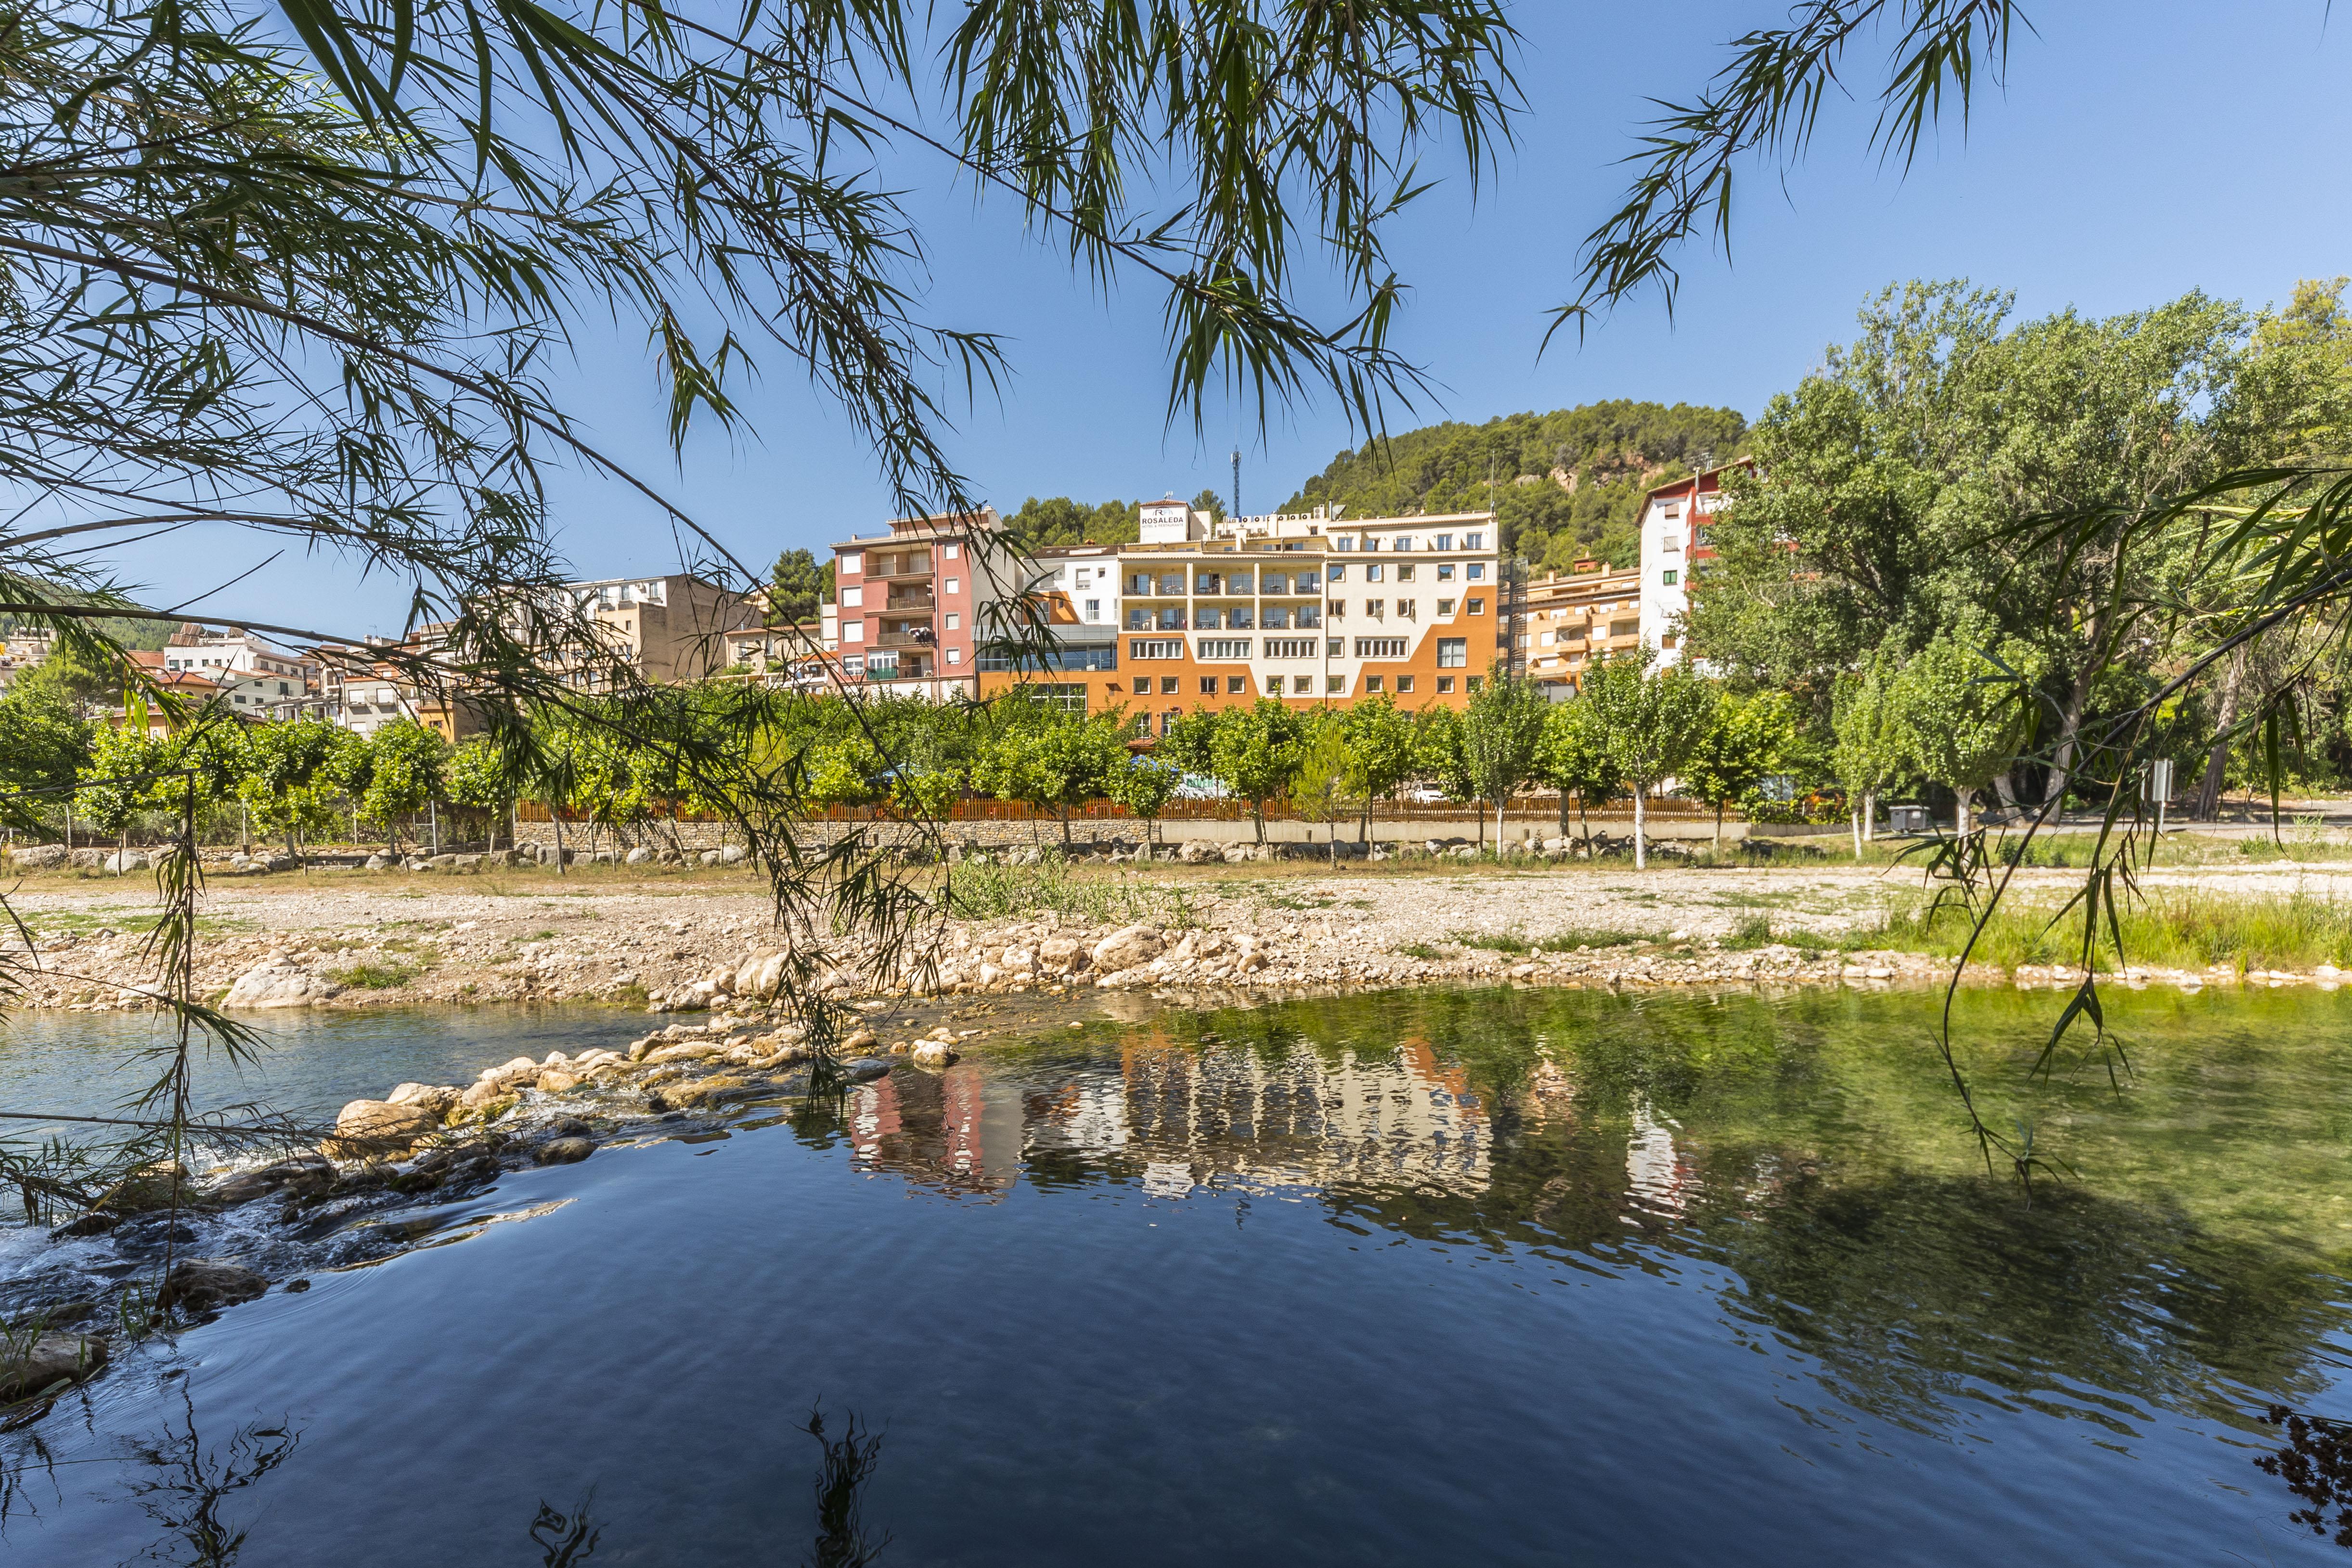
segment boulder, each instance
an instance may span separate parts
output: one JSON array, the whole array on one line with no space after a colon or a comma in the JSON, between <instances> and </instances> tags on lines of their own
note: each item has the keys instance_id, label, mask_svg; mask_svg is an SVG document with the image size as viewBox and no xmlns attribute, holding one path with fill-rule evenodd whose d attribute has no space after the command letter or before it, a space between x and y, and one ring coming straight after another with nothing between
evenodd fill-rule
<instances>
[{"instance_id":1,"label":"boulder","mask_svg":"<svg viewBox=\"0 0 2352 1568\"><path fill-rule=\"evenodd\" d=\"M1051 973L1068 973L1085 967L1089 959L1082 944L1075 938L1065 936L1049 937L1038 946L1038 958L1043 967Z\"/></svg>"},{"instance_id":2,"label":"boulder","mask_svg":"<svg viewBox=\"0 0 2352 1568\"><path fill-rule=\"evenodd\" d=\"M1089 954L1092 965L1107 973L1124 970L1146 963L1160 954L1164 945L1160 931L1150 925L1136 924L1121 928L1096 943Z\"/></svg>"},{"instance_id":3,"label":"boulder","mask_svg":"<svg viewBox=\"0 0 2352 1568\"><path fill-rule=\"evenodd\" d=\"M875 1058L863 1058L845 1063L842 1070L847 1081L853 1083L866 1082L888 1075L894 1065L886 1059Z\"/></svg>"},{"instance_id":4,"label":"boulder","mask_svg":"<svg viewBox=\"0 0 2352 1568\"><path fill-rule=\"evenodd\" d=\"M32 1398L54 1388L80 1383L105 1366L108 1348L102 1340L68 1332L41 1333L26 1343L0 1339L0 1405Z\"/></svg>"},{"instance_id":5,"label":"boulder","mask_svg":"<svg viewBox=\"0 0 2352 1568\"><path fill-rule=\"evenodd\" d=\"M919 1067L943 1068L952 1064L957 1058L955 1051L947 1042L936 1040L924 1040L913 1045L909 1058Z\"/></svg>"},{"instance_id":6,"label":"boulder","mask_svg":"<svg viewBox=\"0 0 2352 1568\"><path fill-rule=\"evenodd\" d=\"M221 1308L258 1298L267 1291L267 1279L253 1269L222 1260L184 1259L173 1266L157 1295L157 1306L163 1310L180 1310L193 1315L212 1312Z\"/></svg>"},{"instance_id":7,"label":"boulder","mask_svg":"<svg viewBox=\"0 0 2352 1568\"><path fill-rule=\"evenodd\" d=\"M393 863L381 854L371 854L363 863L364 868L371 870L384 870Z\"/></svg>"},{"instance_id":8,"label":"boulder","mask_svg":"<svg viewBox=\"0 0 2352 1568\"><path fill-rule=\"evenodd\" d=\"M1004 950L1001 956L1001 963L1005 970L1024 974L1035 969L1038 959L1034 950L1025 946L1013 946Z\"/></svg>"},{"instance_id":9,"label":"boulder","mask_svg":"<svg viewBox=\"0 0 2352 1568\"><path fill-rule=\"evenodd\" d=\"M629 849L625 858L625 864L640 865L651 862L655 858L654 851L645 847L639 847Z\"/></svg>"},{"instance_id":10,"label":"boulder","mask_svg":"<svg viewBox=\"0 0 2352 1568\"><path fill-rule=\"evenodd\" d=\"M578 1074L561 1068L550 1068L541 1072L536 1080L536 1086L541 1092L551 1094L562 1093L576 1088L582 1079Z\"/></svg>"},{"instance_id":11,"label":"boulder","mask_svg":"<svg viewBox=\"0 0 2352 1568\"><path fill-rule=\"evenodd\" d=\"M707 867L719 865L720 858L719 850L707 850L700 853L698 858L699 864Z\"/></svg>"},{"instance_id":12,"label":"boulder","mask_svg":"<svg viewBox=\"0 0 2352 1568\"><path fill-rule=\"evenodd\" d=\"M441 1118L415 1105L395 1104L386 1100L361 1100L347 1103L336 1117L336 1138L329 1141L324 1151L332 1157L347 1159L380 1154L394 1149L404 1150L439 1128Z\"/></svg>"},{"instance_id":13,"label":"boulder","mask_svg":"<svg viewBox=\"0 0 2352 1568\"><path fill-rule=\"evenodd\" d=\"M534 1161L541 1165L576 1163L586 1159L593 1152L595 1145L588 1137L567 1136L554 1139L538 1146L533 1154Z\"/></svg>"},{"instance_id":14,"label":"boulder","mask_svg":"<svg viewBox=\"0 0 2352 1568\"><path fill-rule=\"evenodd\" d=\"M335 1175L331 1163L318 1154L304 1154L257 1169L236 1172L206 1190L206 1201L222 1205L240 1205L252 1199L288 1189L320 1187L331 1183Z\"/></svg>"},{"instance_id":15,"label":"boulder","mask_svg":"<svg viewBox=\"0 0 2352 1568\"><path fill-rule=\"evenodd\" d=\"M273 872L293 871L300 868L301 861L291 854L273 853L255 858L255 864L264 870Z\"/></svg>"},{"instance_id":16,"label":"boulder","mask_svg":"<svg viewBox=\"0 0 2352 1568\"><path fill-rule=\"evenodd\" d=\"M457 1104L462 1091L454 1086L430 1086L415 1082L404 1082L394 1089L384 1099L391 1104L414 1106L436 1117L443 1116Z\"/></svg>"},{"instance_id":17,"label":"boulder","mask_svg":"<svg viewBox=\"0 0 2352 1568\"><path fill-rule=\"evenodd\" d=\"M736 972L733 968L719 967L704 976L700 984L708 987L713 995L730 995L733 994Z\"/></svg>"},{"instance_id":18,"label":"boulder","mask_svg":"<svg viewBox=\"0 0 2352 1568\"><path fill-rule=\"evenodd\" d=\"M28 869L55 868L68 864L68 850L61 845L25 845L15 847L10 853L9 859L16 868Z\"/></svg>"},{"instance_id":19,"label":"boulder","mask_svg":"<svg viewBox=\"0 0 2352 1568\"><path fill-rule=\"evenodd\" d=\"M68 852L68 862L76 868L97 869L102 866L108 852L93 847L77 847Z\"/></svg>"},{"instance_id":20,"label":"boulder","mask_svg":"<svg viewBox=\"0 0 2352 1568\"><path fill-rule=\"evenodd\" d=\"M734 865L741 862L748 858L748 852L740 846L730 844L721 847L717 851L717 863L722 865Z\"/></svg>"},{"instance_id":21,"label":"boulder","mask_svg":"<svg viewBox=\"0 0 2352 1568\"><path fill-rule=\"evenodd\" d=\"M145 852L134 850L119 850L106 856L100 868L118 874L146 868L147 863Z\"/></svg>"},{"instance_id":22,"label":"boulder","mask_svg":"<svg viewBox=\"0 0 2352 1568\"><path fill-rule=\"evenodd\" d=\"M92 1210L115 1216L149 1213L191 1205L193 1200L187 1170L177 1163L158 1160L137 1168L111 1186L92 1205Z\"/></svg>"},{"instance_id":23,"label":"boulder","mask_svg":"<svg viewBox=\"0 0 2352 1568\"><path fill-rule=\"evenodd\" d=\"M267 958L237 978L221 1004L224 1007L257 1009L320 1005L340 994L342 986L304 970L289 959L280 956Z\"/></svg>"}]
</instances>

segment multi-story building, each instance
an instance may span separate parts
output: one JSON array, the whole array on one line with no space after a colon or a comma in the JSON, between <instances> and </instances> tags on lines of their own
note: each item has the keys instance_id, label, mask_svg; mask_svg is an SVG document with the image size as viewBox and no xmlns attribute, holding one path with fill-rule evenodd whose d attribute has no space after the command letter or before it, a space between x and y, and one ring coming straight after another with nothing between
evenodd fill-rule
<instances>
[{"instance_id":1,"label":"multi-story building","mask_svg":"<svg viewBox=\"0 0 2352 1568\"><path fill-rule=\"evenodd\" d=\"M1010 596L1008 558L996 541L1003 523L992 507L975 512L896 520L880 534L856 536L835 544L835 592L830 617L843 677L897 693L944 700L969 698L977 692L977 610Z\"/></svg>"},{"instance_id":2,"label":"multi-story building","mask_svg":"<svg viewBox=\"0 0 2352 1568\"><path fill-rule=\"evenodd\" d=\"M1682 623L1687 613L1693 579L1714 555L1707 520L1725 503L1720 477L1730 468L1753 469L1753 458L1743 458L1729 465L1713 468L1648 492L1641 520L1641 589L1639 627L1641 642L1657 651L1662 664L1680 660Z\"/></svg>"},{"instance_id":3,"label":"multi-story building","mask_svg":"<svg viewBox=\"0 0 2352 1568\"><path fill-rule=\"evenodd\" d=\"M1570 574L1552 573L1523 584L1519 595L1518 646L1524 674L1562 698L1578 690L1590 661L1609 654L1637 649L1643 643L1641 626L1643 578L1642 569L1610 569L1590 560L1578 562Z\"/></svg>"},{"instance_id":4,"label":"multi-story building","mask_svg":"<svg viewBox=\"0 0 2352 1568\"><path fill-rule=\"evenodd\" d=\"M593 642L557 649L551 657L569 683L585 691L611 687L616 673L614 665L625 665L636 679L653 683L683 683L712 676L730 663L727 635L756 622L756 615L744 597L691 574L569 583L562 589L593 625Z\"/></svg>"},{"instance_id":5,"label":"multi-story building","mask_svg":"<svg viewBox=\"0 0 2352 1568\"><path fill-rule=\"evenodd\" d=\"M43 663L55 647L56 634L48 627L19 627L6 633L4 639L0 639L0 690L5 690L17 676Z\"/></svg>"}]
</instances>

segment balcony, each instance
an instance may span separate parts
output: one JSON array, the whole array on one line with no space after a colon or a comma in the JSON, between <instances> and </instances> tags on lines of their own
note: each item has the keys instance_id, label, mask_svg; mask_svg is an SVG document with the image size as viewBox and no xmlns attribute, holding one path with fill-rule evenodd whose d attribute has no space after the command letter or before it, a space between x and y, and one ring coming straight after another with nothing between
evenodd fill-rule
<instances>
[{"instance_id":1,"label":"balcony","mask_svg":"<svg viewBox=\"0 0 2352 1568\"><path fill-rule=\"evenodd\" d=\"M936 609L936 600L930 592L926 590L919 592L889 593L882 610L884 614L902 613L929 615Z\"/></svg>"},{"instance_id":2,"label":"balcony","mask_svg":"<svg viewBox=\"0 0 2352 1568\"><path fill-rule=\"evenodd\" d=\"M884 627L874 645L883 648L916 649L936 647L936 634L930 624L927 622L917 625Z\"/></svg>"}]
</instances>

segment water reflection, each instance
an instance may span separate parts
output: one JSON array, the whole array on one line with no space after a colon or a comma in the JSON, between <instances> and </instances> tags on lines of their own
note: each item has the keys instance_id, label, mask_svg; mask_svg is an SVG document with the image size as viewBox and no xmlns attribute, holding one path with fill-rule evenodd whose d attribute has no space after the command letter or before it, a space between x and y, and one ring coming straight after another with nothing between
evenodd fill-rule
<instances>
[{"instance_id":1,"label":"water reflection","mask_svg":"<svg viewBox=\"0 0 2352 1568\"><path fill-rule=\"evenodd\" d=\"M593 1500L593 1489L567 1515L555 1510L542 1499L529 1531L530 1539L541 1549L543 1568L574 1568L593 1555L603 1531L593 1521L590 1511Z\"/></svg>"},{"instance_id":2,"label":"water reflection","mask_svg":"<svg viewBox=\"0 0 2352 1568\"><path fill-rule=\"evenodd\" d=\"M1861 1125L1853 1104L1863 1074L1885 1072L1883 1041L1823 1029L1760 1001L1640 1010L1512 994L1475 1007L1450 996L1379 1009L1338 1001L1245 1015L1171 1014L1107 1047L1051 1044L929 1075L904 1071L855 1091L846 1110L855 1168L967 1199L999 1202L1017 1187L1127 1183L1170 1200L1205 1191L1311 1195L1346 1227L1543 1259L1573 1270L1681 1272L1706 1281L1759 1346L1802 1353L1825 1393L1843 1405L1924 1431L1975 1419L1989 1408L2032 1408L2133 1436L2157 1408L2252 1427L2245 1388L2304 1401L2331 1380L2325 1342L2347 1322L2339 1274L2294 1238L2200 1220L2172 1191L2085 1180L2026 1197L2012 1184L1970 1173L1962 1159L1906 1163L1904 1147L1961 1153L1932 1083L1914 1100L1876 1100ZM2180 1184L2263 1180L2262 1143L2174 1149L2161 1121L2131 1132L2153 1167L2179 1156Z\"/></svg>"},{"instance_id":3,"label":"water reflection","mask_svg":"<svg viewBox=\"0 0 2352 1568\"><path fill-rule=\"evenodd\" d=\"M2292 1492L2311 1505L2289 1513L2290 1522L2308 1528L2315 1536L2327 1537L2330 1509L2336 1510L2334 1544L2352 1548L2352 1425L2293 1411L2274 1405L2263 1415L2267 1424L2284 1430L2289 1441L2275 1453L2260 1456L2253 1462L2265 1472L2285 1480Z\"/></svg>"},{"instance_id":4,"label":"water reflection","mask_svg":"<svg viewBox=\"0 0 2352 1568\"><path fill-rule=\"evenodd\" d=\"M182 1386L183 1421L158 1437L126 1441L126 1459L134 1468L127 1488L143 1511L164 1527L164 1535L133 1561L187 1565L191 1568L226 1568L239 1558L247 1542L249 1527L226 1518L227 1504L239 1494L258 1484L285 1462L299 1447L299 1433L283 1420L270 1425L250 1424L237 1427L226 1443L207 1446L198 1430L193 1399Z\"/></svg>"}]
</instances>

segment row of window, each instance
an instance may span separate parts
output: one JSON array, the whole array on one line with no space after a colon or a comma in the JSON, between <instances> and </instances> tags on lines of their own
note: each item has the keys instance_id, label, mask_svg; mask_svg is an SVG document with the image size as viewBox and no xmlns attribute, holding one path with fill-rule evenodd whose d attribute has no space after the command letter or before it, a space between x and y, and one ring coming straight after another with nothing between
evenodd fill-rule
<instances>
[{"instance_id":1,"label":"row of window","mask_svg":"<svg viewBox=\"0 0 2352 1568\"><path fill-rule=\"evenodd\" d=\"M1373 535L1352 536L1333 534L1330 538L1331 548L1339 552L1352 552L1360 548L1367 552L1377 551L1381 547L1381 537ZM1395 552L1410 552L1420 548L1419 536L1412 535L1389 536L1388 548ZM1433 535L1427 548L1439 552L1456 549L1454 533L1441 532ZM1484 536L1482 531L1462 534L1460 548L1470 552L1484 549Z\"/></svg>"},{"instance_id":2,"label":"row of window","mask_svg":"<svg viewBox=\"0 0 2352 1568\"><path fill-rule=\"evenodd\" d=\"M1344 657L1347 647L1346 638L1265 638L1261 657L1270 659L1297 659ZM1172 660L1186 657L1182 638L1132 638L1129 645L1129 657L1135 661ZM1400 637L1359 637L1354 640L1354 657L1360 659L1401 659L1407 657L1407 639ZM1251 658L1250 639L1199 639L1197 658L1204 661L1242 661ZM1467 664L1467 638L1439 638L1435 644L1439 668L1462 668ZM1113 668L1108 664L1086 668Z\"/></svg>"},{"instance_id":3,"label":"row of window","mask_svg":"<svg viewBox=\"0 0 2352 1568\"><path fill-rule=\"evenodd\" d=\"M1262 690L1270 697L1316 695L1315 678L1308 675L1269 675L1263 678ZM1236 676L1203 676L1196 679L1199 696L1242 695L1249 689L1248 678ZM1417 677L1408 674L1387 678L1378 675L1364 676L1364 691L1369 696L1391 691L1399 695L1412 695L1417 689ZM1157 677L1157 696L1175 696L1182 693L1181 677ZM1326 675L1322 691L1327 695L1346 695L1346 676ZM1140 697L1154 696L1154 678L1141 677L1134 682L1134 694ZM1454 694L1458 678L1442 675L1434 682L1439 694ZM1475 692L1482 689L1483 677L1466 677L1466 689Z\"/></svg>"},{"instance_id":4,"label":"row of window","mask_svg":"<svg viewBox=\"0 0 2352 1568\"><path fill-rule=\"evenodd\" d=\"M1324 584L1348 581L1349 565L1333 562L1319 574L1309 570L1293 574L1267 572L1257 577L1256 594L1265 596L1304 596L1317 594ZM1224 597L1252 596L1252 575L1200 571L1193 575L1190 591L1193 595ZM1184 573L1156 574L1138 572L1128 575L1126 591L1130 596L1182 597L1188 594ZM1448 563L1433 564L1434 582L1446 583L1457 581L1486 582L1486 563ZM1379 563L1361 563L1362 581L1389 582L1391 566ZM1400 563L1393 564L1393 581L1417 582L1418 563ZM842 603L855 605L854 589L844 588ZM956 579L949 579L949 592L955 592Z\"/></svg>"},{"instance_id":5,"label":"row of window","mask_svg":"<svg viewBox=\"0 0 2352 1568\"><path fill-rule=\"evenodd\" d=\"M932 569L928 547L898 552L876 552L873 575L881 576L921 574ZM852 552L840 554L836 561L837 573L843 576L865 574L866 552ZM952 561L960 559L961 544L950 541L940 547L943 559ZM955 592L951 584L947 591Z\"/></svg>"},{"instance_id":6,"label":"row of window","mask_svg":"<svg viewBox=\"0 0 2352 1568\"><path fill-rule=\"evenodd\" d=\"M862 585L845 585L838 589L837 599L838 606L843 610L865 607ZM956 595L961 590L961 578L950 577L943 580L942 590L946 595ZM929 606L927 605L911 605L906 606L911 614Z\"/></svg>"}]
</instances>

